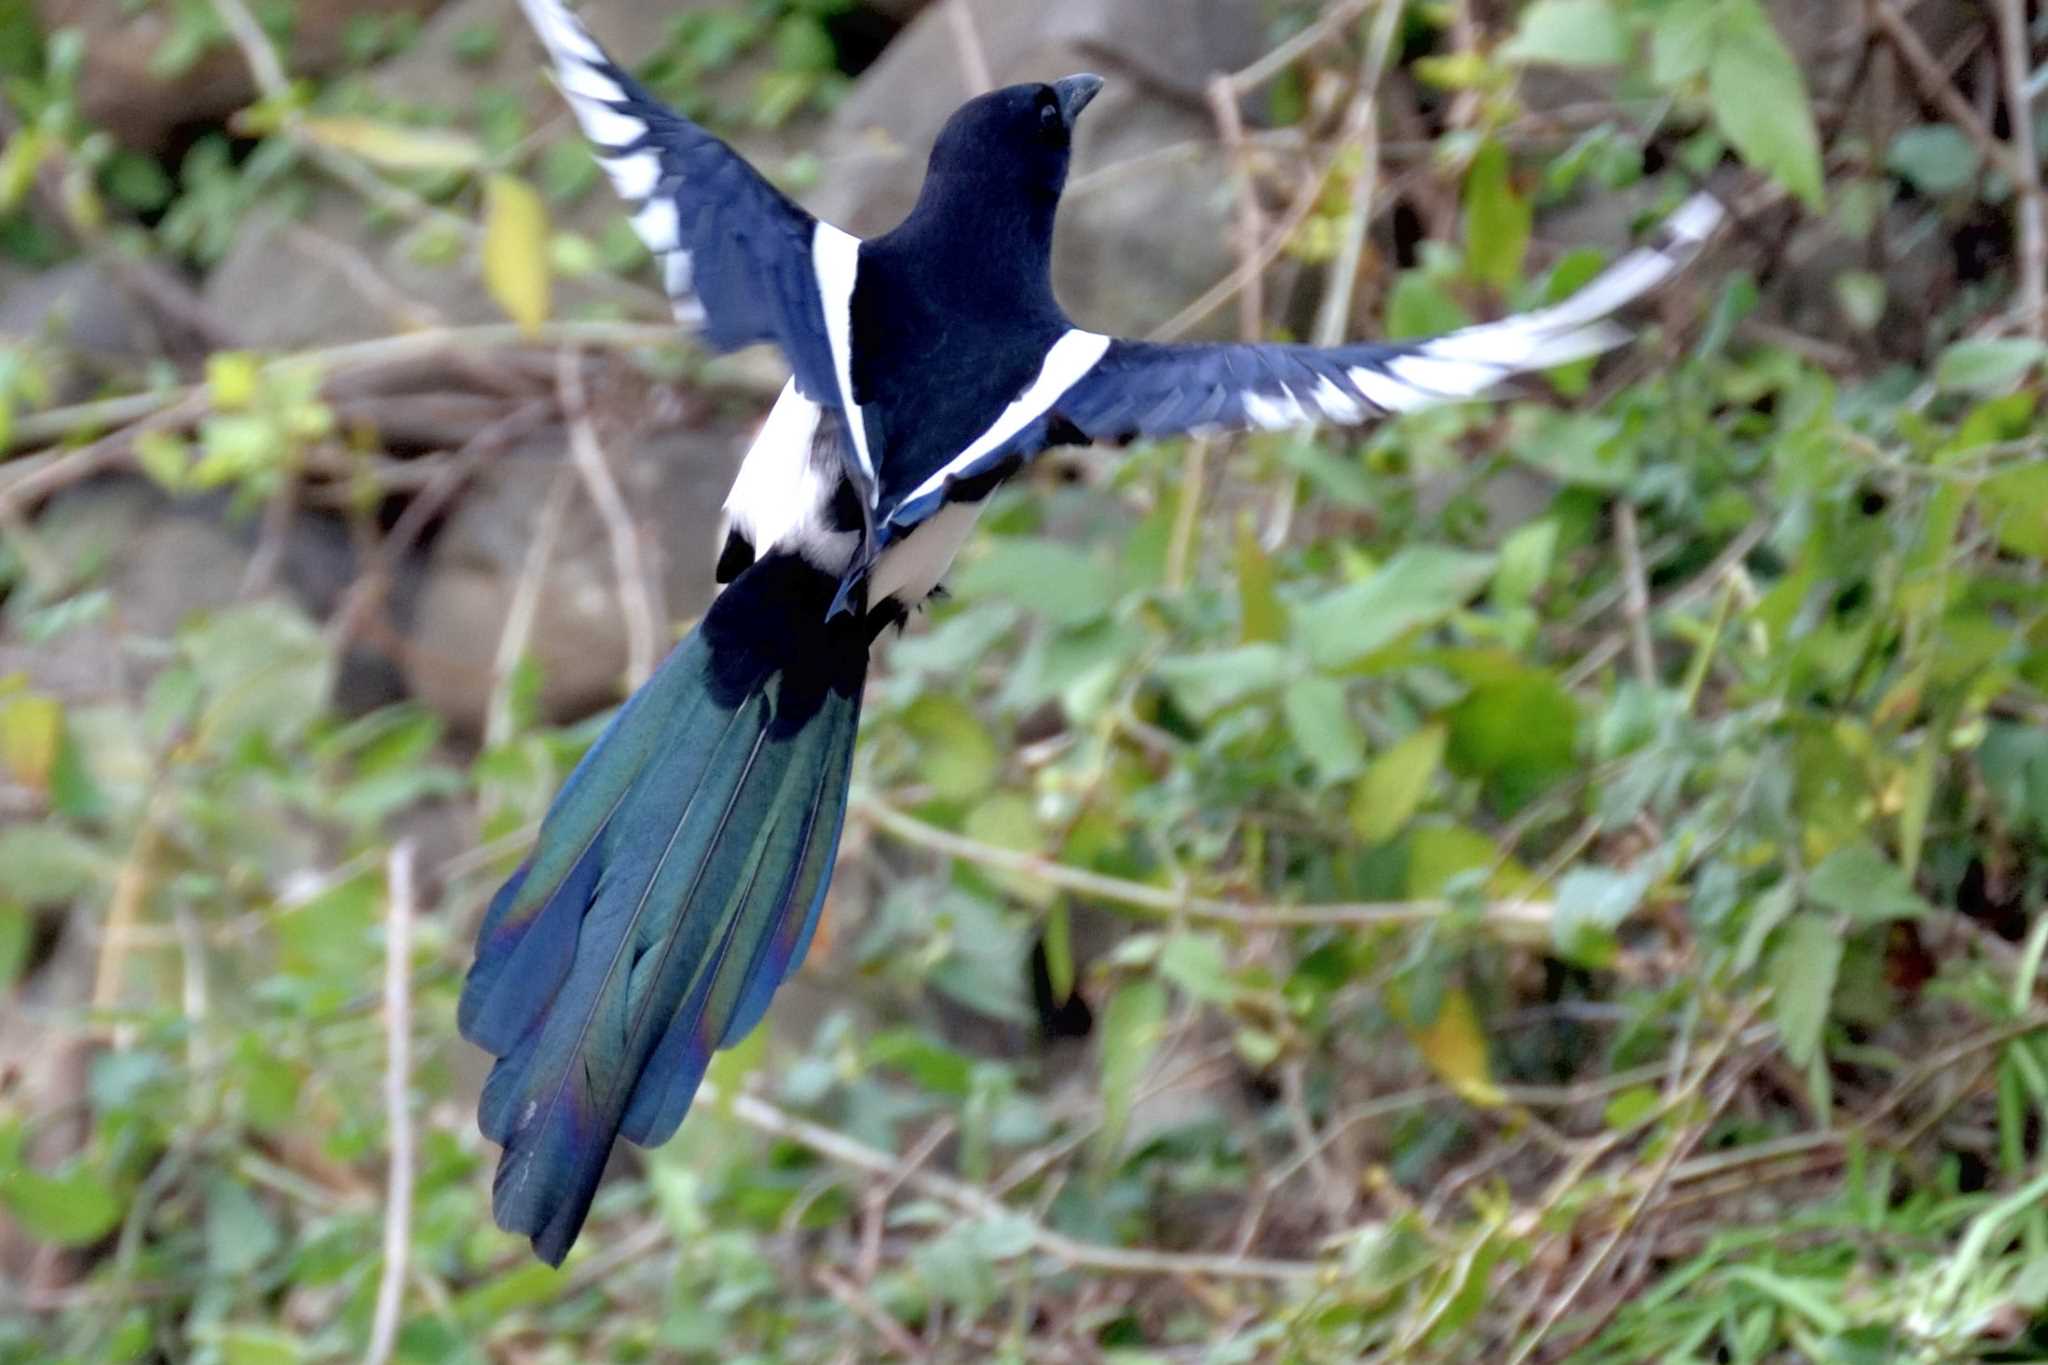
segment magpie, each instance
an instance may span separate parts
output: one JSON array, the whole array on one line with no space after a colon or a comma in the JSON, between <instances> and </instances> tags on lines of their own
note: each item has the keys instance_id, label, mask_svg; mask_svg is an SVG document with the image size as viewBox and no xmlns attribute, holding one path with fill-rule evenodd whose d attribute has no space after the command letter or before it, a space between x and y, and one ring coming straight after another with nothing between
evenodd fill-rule
<instances>
[{"instance_id":1,"label":"magpie","mask_svg":"<svg viewBox=\"0 0 2048 1365\"><path fill-rule=\"evenodd\" d=\"M1665 224L1659 242L1629 254L1572 297L1543 310L1397 345L1157 344L1089 332L1068 321L1049 281L1052 237L1076 122L1104 83L1092 73L1000 89L964 103L939 133L915 207L891 232L863 241L806 213L718 139L656 101L559 0L520 0L570 107L659 266L676 318L719 350L772 342L792 369L732 485L715 578L724 587L699 624L617 714L554 798L530 855L489 903L459 1004L460 1032L496 1058L478 1106L481 1132L503 1148L494 1183L494 1218L558 1265L576 1240L616 1139L656 1146L679 1128L713 1052L748 1035L804 955L818 921L845 817L857 720L873 640L933 594L991 492L1047 447L1197 432L1367 423L1383 416L1481 396L1511 376L1593 356L1625 339L1607 316L1676 271L1715 229L1722 211L1708 196L1689 201Z\"/></svg>"}]
</instances>

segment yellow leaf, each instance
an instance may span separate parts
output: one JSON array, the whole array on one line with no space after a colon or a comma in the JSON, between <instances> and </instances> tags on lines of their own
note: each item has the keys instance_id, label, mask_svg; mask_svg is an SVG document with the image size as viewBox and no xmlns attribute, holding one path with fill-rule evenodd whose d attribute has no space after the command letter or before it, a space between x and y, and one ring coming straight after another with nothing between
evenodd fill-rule
<instances>
[{"instance_id":1,"label":"yellow leaf","mask_svg":"<svg viewBox=\"0 0 2048 1365\"><path fill-rule=\"evenodd\" d=\"M1439 724L1431 724L1411 734L1374 759L1354 791L1350 814L1354 830L1369 844L1385 843L1406 826L1422 804L1432 778L1441 766L1447 740L1447 729Z\"/></svg>"},{"instance_id":2,"label":"yellow leaf","mask_svg":"<svg viewBox=\"0 0 2048 1365\"><path fill-rule=\"evenodd\" d=\"M545 207L537 191L515 175L497 174L488 180L483 255L484 276L487 287L506 314L531 334L549 317L551 286L548 221Z\"/></svg>"},{"instance_id":3,"label":"yellow leaf","mask_svg":"<svg viewBox=\"0 0 2048 1365\"><path fill-rule=\"evenodd\" d=\"M1421 1027L1406 1022L1409 1037L1434 1071L1462 1097L1476 1106L1491 1108L1505 1104L1505 1096L1491 1078L1487 1043L1470 996L1459 987L1445 991L1433 1020Z\"/></svg>"},{"instance_id":4,"label":"yellow leaf","mask_svg":"<svg viewBox=\"0 0 2048 1365\"><path fill-rule=\"evenodd\" d=\"M303 119L298 126L303 135L324 145L389 168L403 170L463 170L478 166L484 160L481 145L465 135L439 130L409 128L363 117L341 116Z\"/></svg>"},{"instance_id":5,"label":"yellow leaf","mask_svg":"<svg viewBox=\"0 0 2048 1365\"><path fill-rule=\"evenodd\" d=\"M17 781L37 791L46 791L59 754L63 728L63 711L60 703L54 699L24 692L0 702L0 760Z\"/></svg>"},{"instance_id":6,"label":"yellow leaf","mask_svg":"<svg viewBox=\"0 0 2048 1365\"><path fill-rule=\"evenodd\" d=\"M248 352L224 351L215 353L207 359L206 376L214 407L224 411L238 411L251 407L257 395L260 382L260 367L256 357Z\"/></svg>"}]
</instances>

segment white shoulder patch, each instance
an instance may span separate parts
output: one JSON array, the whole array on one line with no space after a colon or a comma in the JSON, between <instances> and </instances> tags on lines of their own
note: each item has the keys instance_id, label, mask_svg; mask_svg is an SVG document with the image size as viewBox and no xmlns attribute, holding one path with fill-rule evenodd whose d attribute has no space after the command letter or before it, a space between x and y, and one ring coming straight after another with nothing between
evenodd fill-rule
<instances>
[{"instance_id":1,"label":"white shoulder patch","mask_svg":"<svg viewBox=\"0 0 2048 1365\"><path fill-rule=\"evenodd\" d=\"M904 501L920 498L943 486L946 480L1013 438L1031 423L1046 415L1064 394L1092 370L1107 351L1111 337L1070 328L1048 351L1037 379L997 417L996 421L965 449L920 484Z\"/></svg>"},{"instance_id":2,"label":"white shoulder patch","mask_svg":"<svg viewBox=\"0 0 2048 1365\"><path fill-rule=\"evenodd\" d=\"M860 408L855 401L851 373L852 324L851 310L859 263L861 240L820 220L813 235L813 264L843 409L857 460L871 488L876 485L875 469Z\"/></svg>"}]
</instances>

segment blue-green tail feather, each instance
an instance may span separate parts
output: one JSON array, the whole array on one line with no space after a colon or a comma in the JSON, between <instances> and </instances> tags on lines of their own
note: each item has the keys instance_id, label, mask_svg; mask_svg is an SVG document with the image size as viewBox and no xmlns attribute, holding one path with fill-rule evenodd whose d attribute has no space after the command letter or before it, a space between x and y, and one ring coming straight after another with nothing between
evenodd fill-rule
<instances>
[{"instance_id":1,"label":"blue-green tail feather","mask_svg":"<svg viewBox=\"0 0 2048 1365\"><path fill-rule=\"evenodd\" d=\"M834 581L792 558L773 556L749 568L623 710L571 776L548 815L534 852L487 910L458 1016L463 1034L498 1056L478 1111L483 1133L504 1146L493 1196L499 1225L530 1237L539 1257L559 1264L580 1230L616 1136L649 1146L670 1137L685 1115L713 1051L750 1032L810 942L837 850L871 628L846 616L826 621Z\"/></svg>"}]
</instances>

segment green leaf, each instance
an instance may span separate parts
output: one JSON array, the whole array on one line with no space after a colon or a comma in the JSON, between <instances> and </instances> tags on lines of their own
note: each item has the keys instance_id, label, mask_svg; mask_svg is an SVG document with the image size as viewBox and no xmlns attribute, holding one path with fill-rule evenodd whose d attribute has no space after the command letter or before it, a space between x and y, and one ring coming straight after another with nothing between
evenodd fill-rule
<instances>
[{"instance_id":1,"label":"green leaf","mask_svg":"<svg viewBox=\"0 0 2048 1365\"><path fill-rule=\"evenodd\" d=\"M207 701L197 724L198 739L216 752L231 750L249 736L260 735L279 746L297 741L325 711L331 691L334 660L319 630L298 610L281 602L259 602L223 610L188 627L179 637L179 647L203 686Z\"/></svg>"},{"instance_id":2,"label":"green leaf","mask_svg":"<svg viewBox=\"0 0 2048 1365\"><path fill-rule=\"evenodd\" d=\"M1520 278L1532 229L1532 211L1529 202L1516 193L1511 181L1507 150L1497 139L1487 139L1475 156L1467 175L1464 192L1466 256L1469 271L1475 279L1504 289Z\"/></svg>"},{"instance_id":3,"label":"green leaf","mask_svg":"<svg viewBox=\"0 0 2048 1365\"><path fill-rule=\"evenodd\" d=\"M27 961L34 927L29 911L19 903L10 899L0 898L0 995L15 983Z\"/></svg>"},{"instance_id":4,"label":"green leaf","mask_svg":"<svg viewBox=\"0 0 2048 1365\"><path fill-rule=\"evenodd\" d=\"M1419 810L1433 777L1441 766L1449 733L1442 724L1430 724L1408 736L1375 758L1354 790L1349 812L1352 829L1368 844L1384 843L1398 834Z\"/></svg>"},{"instance_id":5,"label":"green leaf","mask_svg":"<svg viewBox=\"0 0 2048 1365\"><path fill-rule=\"evenodd\" d=\"M1296 631L1318 668L1333 669L1351 664L1413 631L1445 621L1484 585L1494 571L1495 557L1430 545L1408 546L1366 580L1332 592L1303 606L1297 614Z\"/></svg>"},{"instance_id":6,"label":"green leaf","mask_svg":"<svg viewBox=\"0 0 2048 1365\"><path fill-rule=\"evenodd\" d=\"M1935 376L1936 384L1944 390L1981 393L1997 392L2018 383L2030 371L2048 357L2048 344L2034 338L2013 337L1957 341L1946 348L1937 363Z\"/></svg>"},{"instance_id":7,"label":"green leaf","mask_svg":"<svg viewBox=\"0 0 2048 1365\"><path fill-rule=\"evenodd\" d=\"M1635 1127L1652 1117L1661 1108L1662 1100L1659 1090L1649 1086L1636 1086L1620 1092L1609 1101L1603 1113L1603 1121L1608 1128L1617 1131L1625 1131Z\"/></svg>"},{"instance_id":8,"label":"green leaf","mask_svg":"<svg viewBox=\"0 0 2048 1365\"><path fill-rule=\"evenodd\" d=\"M1628 872L1592 867L1574 868L1559 879L1554 893L1553 940L1562 958L1590 966L1601 966L1613 958L1613 933L1637 907L1655 878L1655 869L1645 863Z\"/></svg>"},{"instance_id":9,"label":"green leaf","mask_svg":"<svg viewBox=\"0 0 2048 1365\"><path fill-rule=\"evenodd\" d=\"M2015 465L1987 479L1978 489L1988 522L2001 548L2039 560L2048 560L2048 463L2034 461Z\"/></svg>"},{"instance_id":10,"label":"green leaf","mask_svg":"<svg viewBox=\"0 0 2048 1365\"><path fill-rule=\"evenodd\" d=\"M1385 335L1393 340L1439 335L1468 325L1474 320L1437 279L1419 268L1403 271L1397 278L1388 298Z\"/></svg>"},{"instance_id":11,"label":"green leaf","mask_svg":"<svg viewBox=\"0 0 2048 1365\"><path fill-rule=\"evenodd\" d=\"M962 598L1008 600L1025 607L1057 625L1074 627L1102 616L1115 601L1117 588L1114 572L1096 554L1053 540L1033 537L993 536L951 576L952 589Z\"/></svg>"},{"instance_id":12,"label":"green leaf","mask_svg":"<svg viewBox=\"0 0 2048 1365\"><path fill-rule=\"evenodd\" d=\"M1817 211L1824 201L1819 141L1803 77L1796 63L1756 0L1739 0L1723 9L1708 70L1708 101L1718 126L1746 162L1770 175Z\"/></svg>"},{"instance_id":13,"label":"green leaf","mask_svg":"<svg viewBox=\"0 0 2048 1365\"><path fill-rule=\"evenodd\" d=\"M205 1241L208 1270L224 1276L236 1277L250 1273L270 1257L280 1245L280 1235L268 1212L243 1183L222 1177L208 1186L205 1213Z\"/></svg>"},{"instance_id":14,"label":"green leaf","mask_svg":"<svg viewBox=\"0 0 2048 1365\"><path fill-rule=\"evenodd\" d=\"M232 1326L217 1329L210 1335L223 1365L299 1365L309 1357L307 1345L298 1337L286 1332L255 1326Z\"/></svg>"},{"instance_id":15,"label":"green leaf","mask_svg":"<svg viewBox=\"0 0 2048 1365\"><path fill-rule=\"evenodd\" d=\"M1922 124L1902 130L1894 139L1886 158L1887 168L1911 184L1918 192L1931 197L1945 196L1967 188L1976 178L1980 164L1979 152L1966 135L1952 124Z\"/></svg>"},{"instance_id":16,"label":"green leaf","mask_svg":"<svg viewBox=\"0 0 2048 1365\"><path fill-rule=\"evenodd\" d=\"M550 231L545 203L529 184L515 175L496 173L487 180L483 250L483 274L488 289L505 314L531 335L547 320L551 310L552 277L550 255Z\"/></svg>"},{"instance_id":17,"label":"green leaf","mask_svg":"<svg viewBox=\"0 0 2048 1365\"><path fill-rule=\"evenodd\" d=\"M1119 987L1106 1006L1099 1033L1103 1122L1097 1141L1098 1159L1106 1165L1121 1150L1134 1096L1148 1064L1163 1039L1168 997L1164 985L1154 977L1129 980Z\"/></svg>"},{"instance_id":18,"label":"green leaf","mask_svg":"<svg viewBox=\"0 0 2048 1365\"><path fill-rule=\"evenodd\" d=\"M1771 1007L1789 1059L1802 1069L1815 1059L1829 1010L1845 942L1826 916L1800 911L1787 922L1768 961L1767 976L1773 991Z\"/></svg>"},{"instance_id":19,"label":"green leaf","mask_svg":"<svg viewBox=\"0 0 2048 1365\"><path fill-rule=\"evenodd\" d=\"M1490 795L1506 812L1518 809L1574 770L1579 717L1578 705L1552 674L1532 670L1519 670L1478 686L1446 716L1450 729L1449 762L1455 771L1487 780Z\"/></svg>"},{"instance_id":20,"label":"green leaf","mask_svg":"<svg viewBox=\"0 0 2048 1365\"><path fill-rule=\"evenodd\" d=\"M1236 988L1229 971L1227 955L1221 939L1213 933L1182 932L1167 940L1160 952L1157 965L1161 975L1191 998L1205 1003L1224 1004L1235 998Z\"/></svg>"},{"instance_id":21,"label":"green leaf","mask_svg":"<svg viewBox=\"0 0 2048 1365\"><path fill-rule=\"evenodd\" d=\"M1551 517L1519 526L1502 542L1499 552L1499 565L1492 589L1492 600L1495 606L1504 610L1527 606L1548 580L1553 565L1560 532L1559 522Z\"/></svg>"},{"instance_id":22,"label":"green leaf","mask_svg":"<svg viewBox=\"0 0 2048 1365\"><path fill-rule=\"evenodd\" d=\"M975 797L992 786L1000 768L1002 752L974 712L958 698L943 693L925 693L916 698L903 713L904 728L919 743L921 775L940 797L957 800Z\"/></svg>"},{"instance_id":23,"label":"green leaf","mask_svg":"<svg viewBox=\"0 0 2048 1365\"><path fill-rule=\"evenodd\" d=\"M1273 644L1249 644L1213 654L1173 657L1160 660L1153 670L1172 692L1179 705L1198 720L1205 720L1251 696L1278 688L1295 668L1286 651Z\"/></svg>"},{"instance_id":24,"label":"green leaf","mask_svg":"<svg viewBox=\"0 0 2048 1365\"><path fill-rule=\"evenodd\" d=\"M1809 902L1844 915L1859 923L1877 923L1891 920L1919 918L1931 913L1931 906L1914 891L1909 877L1871 843L1858 841L1837 849L1807 876L1805 895Z\"/></svg>"},{"instance_id":25,"label":"green leaf","mask_svg":"<svg viewBox=\"0 0 2048 1365\"><path fill-rule=\"evenodd\" d=\"M1523 11L1515 36L1500 50L1500 57L1510 62L1592 67L1617 65L1629 59L1629 47L1622 21L1608 0L1537 0Z\"/></svg>"},{"instance_id":26,"label":"green leaf","mask_svg":"<svg viewBox=\"0 0 2048 1365\"><path fill-rule=\"evenodd\" d=\"M50 1175L22 1166L0 1178L0 1201L33 1239L70 1247L88 1246L102 1238L120 1222L123 1206L113 1189L85 1165L75 1163L58 1175Z\"/></svg>"},{"instance_id":27,"label":"green leaf","mask_svg":"<svg viewBox=\"0 0 2048 1365\"><path fill-rule=\"evenodd\" d=\"M55 906L67 903L98 883L103 873L111 872L111 860L91 843L56 824L15 824L0 829L0 896L30 907Z\"/></svg>"},{"instance_id":28,"label":"green leaf","mask_svg":"<svg viewBox=\"0 0 2048 1365\"><path fill-rule=\"evenodd\" d=\"M1282 694L1282 705L1291 738L1297 750L1310 760L1316 771L1318 783L1325 785L1352 777L1362 770L1365 764L1364 741L1350 712L1345 686L1335 678L1313 675L1295 679Z\"/></svg>"},{"instance_id":29,"label":"green leaf","mask_svg":"<svg viewBox=\"0 0 2048 1365\"><path fill-rule=\"evenodd\" d=\"M1834 291L1837 304L1850 325L1860 331L1871 332L1882 320L1888 299L1888 288L1884 278L1872 272L1848 269L1834 279Z\"/></svg>"},{"instance_id":30,"label":"green leaf","mask_svg":"<svg viewBox=\"0 0 2048 1365\"><path fill-rule=\"evenodd\" d=\"M48 791L64 738L64 711L60 701L33 693L21 693L0 698L0 764L18 783L40 793Z\"/></svg>"},{"instance_id":31,"label":"green leaf","mask_svg":"<svg viewBox=\"0 0 2048 1365\"><path fill-rule=\"evenodd\" d=\"M1235 570L1240 604L1240 638L1243 643L1276 643L1284 638L1287 624L1285 611L1275 591L1276 576L1273 565L1260 543L1248 516L1238 518L1235 535Z\"/></svg>"},{"instance_id":32,"label":"green leaf","mask_svg":"<svg viewBox=\"0 0 2048 1365\"><path fill-rule=\"evenodd\" d=\"M1075 984L1075 964L1072 945L1070 914L1065 899L1056 899L1046 913L1042 940L1050 991L1055 1003L1063 1003L1071 999Z\"/></svg>"}]
</instances>

